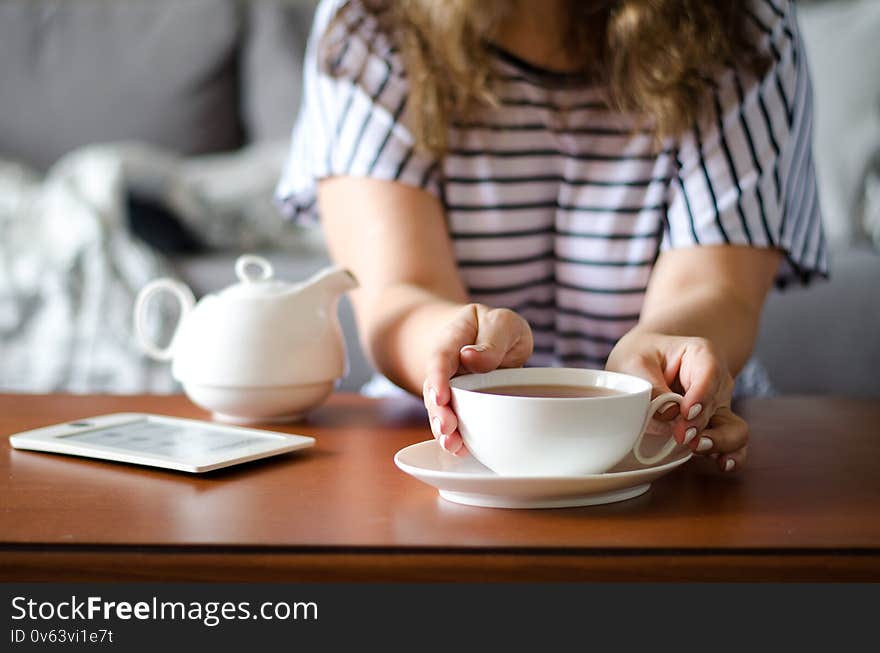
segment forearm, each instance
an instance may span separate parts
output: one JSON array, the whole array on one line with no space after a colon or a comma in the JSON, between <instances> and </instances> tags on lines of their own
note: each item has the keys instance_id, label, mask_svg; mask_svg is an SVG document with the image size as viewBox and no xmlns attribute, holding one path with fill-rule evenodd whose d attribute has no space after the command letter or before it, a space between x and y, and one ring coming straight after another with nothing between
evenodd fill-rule
<instances>
[{"instance_id":1,"label":"forearm","mask_svg":"<svg viewBox=\"0 0 880 653\"><path fill-rule=\"evenodd\" d=\"M679 291L674 298L659 305L646 308L633 332L647 332L678 336L703 337L710 341L725 360L731 373L735 376L743 367L751 354L757 336L760 319L761 303L752 298L740 297L734 288L727 287L699 287L689 290Z\"/></svg>"},{"instance_id":2,"label":"forearm","mask_svg":"<svg viewBox=\"0 0 880 653\"><path fill-rule=\"evenodd\" d=\"M654 333L672 336L701 337L708 340L734 377L743 367L751 354L757 336L763 304L779 267L781 254L775 249L729 246L703 246L665 251L658 259L651 277L638 324L631 333Z\"/></svg>"},{"instance_id":3,"label":"forearm","mask_svg":"<svg viewBox=\"0 0 880 653\"><path fill-rule=\"evenodd\" d=\"M362 344L376 368L398 386L416 394L421 393L427 362L440 332L464 306L464 302L414 284L398 283L353 297L357 311Z\"/></svg>"},{"instance_id":4,"label":"forearm","mask_svg":"<svg viewBox=\"0 0 880 653\"><path fill-rule=\"evenodd\" d=\"M437 341L438 334L467 302L467 294L459 276L442 206L438 199L426 191L394 182L345 177L335 177L321 182L318 195L328 248L334 261L350 269L360 281L361 288L351 293L363 347L377 369L398 385L414 393L420 393L426 370L426 362Z\"/></svg>"}]
</instances>

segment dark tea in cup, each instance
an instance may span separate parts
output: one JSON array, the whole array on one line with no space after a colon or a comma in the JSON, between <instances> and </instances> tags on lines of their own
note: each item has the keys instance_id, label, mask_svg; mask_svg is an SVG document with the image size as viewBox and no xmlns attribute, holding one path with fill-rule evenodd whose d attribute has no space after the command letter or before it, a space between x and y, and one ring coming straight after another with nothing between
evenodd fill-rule
<instances>
[{"instance_id":1,"label":"dark tea in cup","mask_svg":"<svg viewBox=\"0 0 880 653\"><path fill-rule=\"evenodd\" d=\"M516 385L502 385L476 389L479 393L517 397L546 398L578 398L607 397L625 394L621 391L606 387L590 385L535 384L520 384Z\"/></svg>"}]
</instances>

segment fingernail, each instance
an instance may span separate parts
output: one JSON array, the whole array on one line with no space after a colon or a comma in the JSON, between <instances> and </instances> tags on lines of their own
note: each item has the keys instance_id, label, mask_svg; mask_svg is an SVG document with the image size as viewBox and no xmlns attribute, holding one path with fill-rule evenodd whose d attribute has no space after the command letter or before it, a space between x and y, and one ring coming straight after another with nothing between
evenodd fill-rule
<instances>
[{"instance_id":1,"label":"fingernail","mask_svg":"<svg viewBox=\"0 0 880 653\"><path fill-rule=\"evenodd\" d=\"M476 352L484 352L487 348L483 345L467 345L463 347L462 346L461 351L469 350Z\"/></svg>"},{"instance_id":2,"label":"fingernail","mask_svg":"<svg viewBox=\"0 0 880 653\"><path fill-rule=\"evenodd\" d=\"M732 459L727 459L724 465L724 471L726 472L730 472L735 466L735 461Z\"/></svg>"},{"instance_id":3,"label":"fingernail","mask_svg":"<svg viewBox=\"0 0 880 653\"><path fill-rule=\"evenodd\" d=\"M446 435L442 435L442 433L439 437L441 448L447 451L451 452L449 449L448 436Z\"/></svg>"},{"instance_id":4,"label":"fingernail","mask_svg":"<svg viewBox=\"0 0 880 653\"><path fill-rule=\"evenodd\" d=\"M701 437L699 441L698 445L696 449L697 452L702 452L710 450L714 445L713 441L707 437Z\"/></svg>"},{"instance_id":5,"label":"fingernail","mask_svg":"<svg viewBox=\"0 0 880 653\"><path fill-rule=\"evenodd\" d=\"M688 444L697 434L697 429L694 427L690 427L692 428L687 429L685 433L684 444Z\"/></svg>"},{"instance_id":6,"label":"fingernail","mask_svg":"<svg viewBox=\"0 0 880 653\"><path fill-rule=\"evenodd\" d=\"M429 401L435 405L436 406L438 405L437 394L436 389L433 387L429 387L428 393L429 397Z\"/></svg>"},{"instance_id":7,"label":"fingernail","mask_svg":"<svg viewBox=\"0 0 880 653\"><path fill-rule=\"evenodd\" d=\"M441 422L439 418L435 416L431 420L431 427L433 434L439 438L443 435L441 428Z\"/></svg>"},{"instance_id":8,"label":"fingernail","mask_svg":"<svg viewBox=\"0 0 880 653\"><path fill-rule=\"evenodd\" d=\"M691 407L688 413L687 420L691 420L698 416L702 410L702 405L699 403Z\"/></svg>"},{"instance_id":9,"label":"fingernail","mask_svg":"<svg viewBox=\"0 0 880 653\"><path fill-rule=\"evenodd\" d=\"M660 413L664 413L670 408L676 405L676 402L670 402L672 401L668 402L660 408Z\"/></svg>"}]
</instances>

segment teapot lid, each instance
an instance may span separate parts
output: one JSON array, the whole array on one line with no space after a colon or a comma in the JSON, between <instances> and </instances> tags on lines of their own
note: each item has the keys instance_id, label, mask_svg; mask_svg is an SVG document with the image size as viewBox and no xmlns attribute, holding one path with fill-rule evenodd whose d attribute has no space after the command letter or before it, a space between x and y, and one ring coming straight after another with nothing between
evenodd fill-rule
<instances>
[{"instance_id":1,"label":"teapot lid","mask_svg":"<svg viewBox=\"0 0 880 653\"><path fill-rule=\"evenodd\" d=\"M223 289L218 295L224 298L255 298L276 296L291 289L292 284L274 278L274 270L272 264L266 259L260 256L251 254L241 256L236 260L235 272L240 282Z\"/></svg>"}]
</instances>

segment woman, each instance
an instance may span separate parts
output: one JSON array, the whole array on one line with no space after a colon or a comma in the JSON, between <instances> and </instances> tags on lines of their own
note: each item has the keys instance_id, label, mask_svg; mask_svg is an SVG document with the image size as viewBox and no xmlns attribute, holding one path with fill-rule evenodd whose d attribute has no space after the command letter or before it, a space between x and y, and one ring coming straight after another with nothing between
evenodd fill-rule
<instances>
[{"instance_id":1,"label":"woman","mask_svg":"<svg viewBox=\"0 0 880 653\"><path fill-rule=\"evenodd\" d=\"M339 0L320 5L307 54L303 103L279 193L283 208L297 216L320 215L331 256L355 272L363 287L352 296L363 342L377 368L398 386L423 395L435 437L450 453L464 452L448 387L453 375L528 364L600 367L641 376L653 382L655 395L671 389L685 394L682 410L672 406L656 420L697 453L714 456L721 471L739 469L746 459L748 429L729 407L736 377L750 357L765 296L773 283L825 274L826 260L810 147L811 114L809 77L791 5L783 0L729 3L724 0L608 1Z\"/></svg>"}]
</instances>

